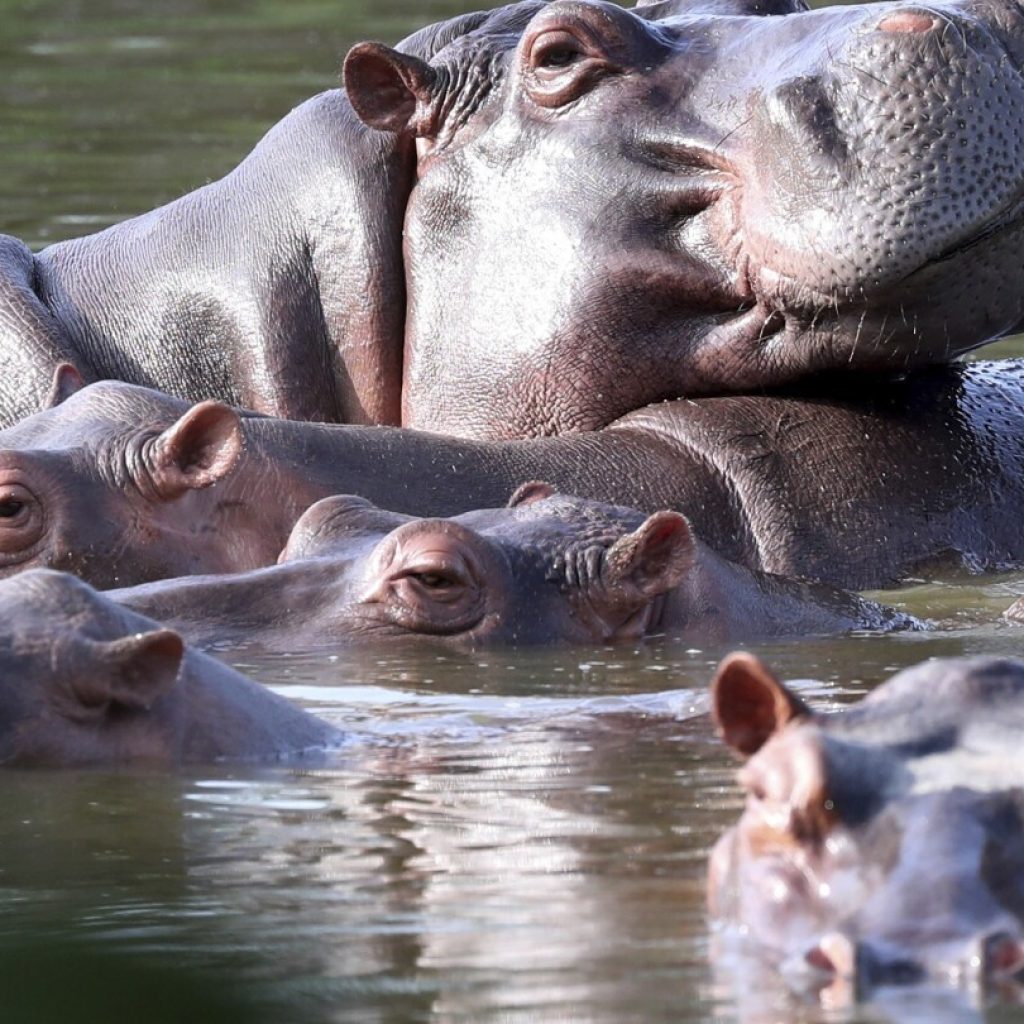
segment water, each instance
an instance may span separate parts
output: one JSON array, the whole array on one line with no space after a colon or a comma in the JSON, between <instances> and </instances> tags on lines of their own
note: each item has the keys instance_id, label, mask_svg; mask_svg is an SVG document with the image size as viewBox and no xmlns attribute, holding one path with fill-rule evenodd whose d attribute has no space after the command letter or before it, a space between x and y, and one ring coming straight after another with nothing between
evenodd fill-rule
<instances>
[{"instance_id":1,"label":"water","mask_svg":"<svg viewBox=\"0 0 1024 1024\"><path fill-rule=\"evenodd\" d=\"M243 650L225 655L251 674L349 730L353 740L332 764L315 770L227 768L180 776L131 772L4 773L0 815L0 973L4 1024L141 1020L149 1022L376 1022L879 1021L920 1022L1024 1019L1011 1007L979 1011L953 992L893 993L857 1010L824 1010L796 1003L770 978L736 977L708 965L710 936L702 905L705 853L740 807L730 759L710 733L705 685L722 650L695 650L656 640L634 647L548 652L449 654L416 648L283 658ZM1 0L0 228L35 244L89 232L168 200L229 170L275 120L308 95L334 85L347 45L364 37L388 40L461 8L453 3L190 0L74 0L13 3ZM853 700L900 667L937 654L1021 652L1021 633L997 618L1024 586L1019 576L933 580L885 596L944 623L932 634L787 642L758 648L782 675L806 679L806 696L825 704ZM999 355L1024 354L1017 341L999 345Z\"/></svg>"}]
</instances>

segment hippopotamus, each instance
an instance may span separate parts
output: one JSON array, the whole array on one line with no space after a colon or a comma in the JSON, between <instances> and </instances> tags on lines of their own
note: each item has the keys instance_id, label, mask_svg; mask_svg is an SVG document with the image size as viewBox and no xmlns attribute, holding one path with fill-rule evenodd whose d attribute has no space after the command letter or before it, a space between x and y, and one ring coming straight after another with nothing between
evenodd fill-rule
<instances>
[{"instance_id":1,"label":"hippopotamus","mask_svg":"<svg viewBox=\"0 0 1024 1024\"><path fill-rule=\"evenodd\" d=\"M450 518L417 518L384 510L357 496L337 496L317 502L300 518L277 565L244 574L188 577L106 592L111 599L177 629L199 646L255 643L262 648L288 650L416 637L470 648L487 644L608 643L662 633L705 644L777 636L917 628L922 623L902 613L832 587L754 573L723 560L695 537L683 515L666 509L648 516L628 508L557 494L549 484L534 480L519 487L505 507L474 511Z\"/></svg>"},{"instance_id":2,"label":"hippopotamus","mask_svg":"<svg viewBox=\"0 0 1024 1024\"><path fill-rule=\"evenodd\" d=\"M485 440L593 430L662 398L763 389L823 370L902 368L940 362L1019 326L1024 312L1020 253L1024 88L1019 70L1024 31L1012 0L948 0L925 7L908 2L807 11L799 0L669 0L626 10L600 0L527 1L432 27L393 49L372 42L356 45L345 60L344 87L313 98L282 121L232 174L172 204L85 238L55 244L34 255L13 238L0 241L0 410L8 423L38 407L57 363L68 360L89 380L115 376L194 400L211 397L281 417L405 425Z\"/></svg>"},{"instance_id":3,"label":"hippopotamus","mask_svg":"<svg viewBox=\"0 0 1024 1024\"><path fill-rule=\"evenodd\" d=\"M711 855L708 875L709 909L722 928L726 948L738 940L740 952L770 962L796 989L824 989L831 1003L867 994L872 986L932 979L986 989L1002 985L1019 996L1024 970L1024 764L1019 749L1024 721L1024 662L988 657L931 660L898 673L857 704L834 713L816 713L757 658L746 652L730 656L720 665L712 686L713 713L723 739L745 762L739 777L747 799L740 821L723 836Z\"/></svg>"},{"instance_id":4,"label":"hippopotamus","mask_svg":"<svg viewBox=\"0 0 1024 1024\"><path fill-rule=\"evenodd\" d=\"M1024 537L1016 515L1024 502L1024 362L1004 361L938 369L874 383L866 396L857 381L825 398L810 395L721 397L662 403L629 415L600 431L506 442L476 442L407 429L303 423L243 414L215 401L195 405L134 385L104 381L75 390L67 373L59 373L53 391L64 400L0 433L0 576L40 565L74 571L100 587L125 586L167 576L245 571L274 563L301 514L318 499L340 493L360 494L381 507L416 516L448 516L501 505L523 480L545 479L564 493L639 509L680 511L711 549L746 568L860 589L896 583L908 573L953 566L981 572L1024 565Z\"/></svg>"},{"instance_id":5,"label":"hippopotamus","mask_svg":"<svg viewBox=\"0 0 1024 1024\"><path fill-rule=\"evenodd\" d=\"M341 732L206 655L187 649L181 635L113 602L70 574L35 569L12 580L0 581L2 636L0 643L0 764L5 766L144 765L162 766L230 760L263 760L320 753L343 742Z\"/></svg>"}]
</instances>

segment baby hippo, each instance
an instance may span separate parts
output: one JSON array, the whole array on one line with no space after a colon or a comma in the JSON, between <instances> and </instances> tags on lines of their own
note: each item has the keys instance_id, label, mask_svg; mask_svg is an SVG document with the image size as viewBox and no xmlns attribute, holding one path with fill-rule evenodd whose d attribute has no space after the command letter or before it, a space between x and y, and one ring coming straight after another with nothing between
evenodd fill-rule
<instances>
[{"instance_id":1,"label":"baby hippo","mask_svg":"<svg viewBox=\"0 0 1024 1024\"><path fill-rule=\"evenodd\" d=\"M898 673L857 705L832 714L815 714L750 654L733 654L722 663L713 684L713 712L726 743L747 762L739 777L748 797L741 819L714 848L708 872L711 914L727 924L722 936L778 969L794 988L821 990L822 1000L834 1004L865 995L873 986L940 979L973 990L1000 987L1013 1000L1024 995L1024 764L1024 662L992 658L936 659Z\"/></svg>"},{"instance_id":2,"label":"baby hippo","mask_svg":"<svg viewBox=\"0 0 1024 1024\"><path fill-rule=\"evenodd\" d=\"M46 570L31 570L0 585L0 765L43 766L138 764L165 766L230 759L272 759L325 748L339 743L341 733L210 657L186 649L180 635L114 603L73 576Z\"/></svg>"},{"instance_id":3,"label":"baby hippo","mask_svg":"<svg viewBox=\"0 0 1024 1024\"><path fill-rule=\"evenodd\" d=\"M701 642L791 634L913 627L913 618L832 588L757 574L722 560L694 537L683 515L665 510L646 517L635 510L557 494L549 485L535 482L519 487L506 508L474 511L448 519L420 519L383 510L360 498L346 496L320 500L299 519L277 566L229 577L191 577L109 592L114 599L180 629L197 644L254 640L264 647L290 649L355 640L424 636L465 645L492 643L608 642L664 632Z\"/></svg>"}]
</instances>

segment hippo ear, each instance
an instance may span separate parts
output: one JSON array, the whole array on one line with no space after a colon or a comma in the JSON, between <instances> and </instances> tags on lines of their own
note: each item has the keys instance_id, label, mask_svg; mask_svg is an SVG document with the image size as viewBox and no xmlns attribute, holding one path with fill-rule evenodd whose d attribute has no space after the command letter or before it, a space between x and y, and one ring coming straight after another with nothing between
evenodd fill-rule
<instances>
[{"instance_id":1,"label":"hippo ear","mask_svg":"<svg viewBox=\"0 0 1024 1024\"><path fill-rule=\"evenodd\" d=\"M423 60L377 43L366 42L358 44L349 51L343 67L343 81L350 104L357 115L364 123L376 129L399 134L410 133L418 137L431 137L435 130L438 76L436 71Z\"/></svg>"},{"instance_id":2,"label":"hippo ear","mask_svg":"<svg viewBox=\"0 0 1024 1024\"><path fill-rule=\"evenodd\" d=\"M512 494L507 504L508 509L526 505L549 498L556 494L556 488L551 484L541 481L529 481L519 486Z\"/></svg>"},{"instance_id":3,"label":"hippo ear","mask_svg":"<svg viewBox=\"0 0 1024 1024\"><path fill-rule=\"evenodd\" d=\"M174 499L189 490L210 486L226 476L234 466L242 450L243 442L241 422L235 410L219 402L207 401L194 406L154 441L151 451L149 469L159 494L166 499Z\"/></svg>"},{"instance_id":4,"label":"hippo ear","mask_svg":"<svg viewBox=\"0 0 1024 1024\"><path fill-rule=\"evenodd\" d=\"M720 664L712 684L712 710L719 732L729 747L746 757L754 754L772 736L793 720L811 715L811 711L797 696L787 689L757 657L747 652L734 652Z\"/></svg>"},{"instance_id":5,"label":"hippo ear","mask_svg":"<svg viewBox=\"0 0 1024 1024\"><path fill-rule=\"evenodd\" d=\"M80 676L73 667L70 686L74 700L70 716L83 720L102 717L114 706L124 709L148 711L157 700L169 692L175 686L184 654L184 643L179 634L167 629L158 629L109 641L88 641L88 654L79 659L78 669L83 670Z\"/></svg>"},{"instance_id":6,"label":"hippo ear","mask_svg":"<svg viewBox=\"0 0 1024 1024\"><path fill-rule=\"evenodd\" d=\"M85 382L79 371L70 363L65 362L58 365L54 373L52 384L43 408L52 408L60 404L73 394L85 387Z\"/></svg>"},{"instance_id":7,"label":"hippo ear","mask_svg":"<svg viewBox=\"0 0 1024 1024\"><path fill-rule=\"evenodd\" d=\"M683 580L693 564L695 553L695 544L687 519L677 512L665 510L651 515L637 530L620 538L605 554L601 578L609 592L619 591L651 598L676 586Z\"/></svg>"}]
</instances>

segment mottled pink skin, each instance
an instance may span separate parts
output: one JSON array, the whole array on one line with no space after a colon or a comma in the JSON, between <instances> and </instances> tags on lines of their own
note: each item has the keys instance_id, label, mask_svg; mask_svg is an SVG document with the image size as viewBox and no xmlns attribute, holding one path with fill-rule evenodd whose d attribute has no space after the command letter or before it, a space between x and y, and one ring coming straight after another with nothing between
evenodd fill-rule
<instances>
[{"instance_id":1,"label":"mottled pink skin","mask_svg":"<svg viewBox=\"0 0 1024 1024\"><path fill-rule=\"evenodd\" d=\"M34 571L0 584L0 765L34 767L89 765L142 765L163 767L228 760L262 760L318 754L342 741L340 731L297 708L223 664L187 648L178 634L114 603L73 576L46 571Z\"/></svg>"},{"instance_id":2,"label":"mottled pink skin","mask_svg":"<svg viewBox=\"0 0 1024 1024\"><path fill-rule=\"evenodd\" d=\"M734 654L721 664L713 685L713 711L725 741L747 761L739 776L748 798L740 821L719 841L710 858L708 886L711 915L724 925L722 952L767 960L797 989L818 989L830 1004L864 996L875 986L937 979L965 986L1003 986L1019 995L1024 961L1024 787L1017 739L1024 724L1024 663L993 658L937 659L899 673L857 705L832 714L816 715L750 654Z\"/></svg>"}]
</instances>

